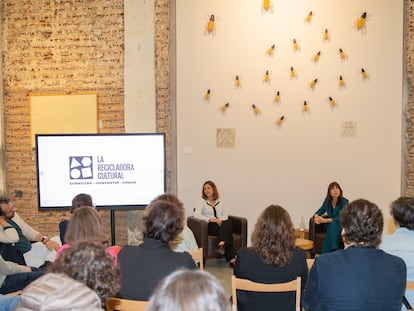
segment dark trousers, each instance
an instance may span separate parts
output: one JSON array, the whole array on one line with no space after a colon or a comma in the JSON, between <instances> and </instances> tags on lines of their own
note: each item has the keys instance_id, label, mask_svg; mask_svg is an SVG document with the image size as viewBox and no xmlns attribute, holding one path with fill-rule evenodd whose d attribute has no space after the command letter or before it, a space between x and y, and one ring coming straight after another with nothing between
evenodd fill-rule
<instances>
[{"instance_id":1,"label":"dark trousers","mask_svg":"<svg viewBox=\"0 0 414 311\"><path fill-rule=\"evenodd\" d=\"M221 222L223 223L219 226L217 223L211 222L208 223L208 234L217 236L219 237L219 241L223 241L225 242L224 247L224 252L225 250L224 256L227 262L228 261L229 261L235 257L235 255L233 245L233 236L232 232L233 232L232 224L231 220L226 220Z\"/></svg>"},{"instance_id":2,"label":"dark trousers","mask_svg":"<svg viewBox=\"0 0 414 311\"><path fill-rule=\"evenodd\" d=\"M11 243L0 243L0 254L5 261L11 261L16 263L20 265L26 265L24 257L22 251Z\"/></svg>"},{"instance_id":3,"label":"dark trousers","mask_svg":"<svg viewBox=\"0 0 414 311\"><path fill-rule=\"evenodd\" d=\"M34 280L43 275L43 271L33 271L31 272L27 272L8 275L0 288L0 294L5 294L20 290L21 290Z\"/></svg>"}]
</instances>

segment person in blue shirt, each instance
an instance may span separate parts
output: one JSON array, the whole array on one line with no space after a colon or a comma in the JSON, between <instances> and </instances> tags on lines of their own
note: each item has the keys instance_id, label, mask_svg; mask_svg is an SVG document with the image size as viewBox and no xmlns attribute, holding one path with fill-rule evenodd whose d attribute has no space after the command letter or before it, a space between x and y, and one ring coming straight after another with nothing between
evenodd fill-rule
<instances>
[{"instance_id":1,"label":"person in blue shirt","mask_svg":"<svg viewBox=\"0 0 414 311\"><path fill-rule=\"evenodd\" d=\"M11 311L15 309L15 307L19 304L20 300L20 296L5 296L0 294L0 311Z\"/></svg>"},{"instance_id":2,"label":"person in blue shirt","mask_svg":"<svg viewBox=\"0 0 414 311\"><path fill-rule=\"evenodd\" d=\"M414 281L414 198L410 197L401 197L392 202L390 211L394 221L395 225L397 228L393 234L384 236L380 248L388 253L399 257L403 259L407 267L407 281ZM414 291L406 291L405 296L409 303L414 307ZM401 310L407 310L404 306Z\"/></svg>"},{"instance_id":3,"label":"person in blue shirt","mask_svg":"<svg viewBox=\"0 0 414 311\"><path fill-rule=\"evenodd\" d=\"M348 204L348 200L343 197L343 192L341 186L336 182L331 182L328 187L327 195L323 202L322 206L317 210L314 216L314 220L315 224L322 224L326 235L323 246L322 250L322 254L334 251L341 248L341 234L340 217L340 213L344 207Z\"/></svg>"}]
</instances>

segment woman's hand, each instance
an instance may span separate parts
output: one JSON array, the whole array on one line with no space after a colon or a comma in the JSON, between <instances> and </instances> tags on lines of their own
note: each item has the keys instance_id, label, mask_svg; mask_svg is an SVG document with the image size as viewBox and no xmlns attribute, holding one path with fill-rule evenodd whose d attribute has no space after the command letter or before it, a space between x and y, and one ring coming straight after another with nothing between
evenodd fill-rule
<instances>
[{"instance_id":1,"label":"woman's hand","mask_svg":"<svg viewBox=\"0 0 414 311\"><path fill-rule=\"evenodd\" d=\"M317 224L330 223L332 222L332 218L325 218L318 215L314 215L314 222Z\"/></svg>"},{"instance_id":2,"label":"woman's hand","mask_svg":"<svg viewBox=\"0 0 414 311\"><path fill-rule=\"evenodd\" d=\"M59 248L59 244L57 242L50 240L49 240L44 243L48 250L52 251L53 250L57 251Z\"/></svg>"},{"instance_id":3,"label":"woman's hand","mask_svg":"<svg viewBox=\"0 0 414 311\"><path fill-rule=\"evenodd\" d=\"M0 224L3 228L9 226L11 225L6 221L6 220L5 216L0 216Z\"/></svg>"},{"instance_id":4,"label":"woman's hand","mask_svg":"<svg viewBox=\"0 0 414 311\"><path fill-rule=\"evenodd\" d=\"M214 222L218 224L220 226L222 224L222 220L218 218L213 217L209 219L209 222Z\"/></svg>"},{"instance_id":5,"label":"woman's hand","mask_svg":"<svg viewBox=\"0 0 414 311\"><path fill-rule=\"evenodd\" d=\"M314 220L315 224L321 224L321 219L322 217L316 214L314 216Z\"/></svg>"}]
</instances>

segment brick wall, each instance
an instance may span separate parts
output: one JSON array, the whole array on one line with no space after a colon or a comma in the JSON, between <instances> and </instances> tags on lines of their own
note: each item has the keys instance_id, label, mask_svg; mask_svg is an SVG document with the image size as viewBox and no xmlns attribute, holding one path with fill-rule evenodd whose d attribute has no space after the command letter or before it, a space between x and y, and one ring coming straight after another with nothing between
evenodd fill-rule
<instances>
[{"instance_id":1,"label":"brick wall","mask_svg":"<svg viewBox=\"0 0 414 311\"><path fill-rule=\"evenodd\" d=\"M155 77L156 99L156 131L162 133L166 133L167 157L166 169L167 183L167 192L171 192L171 179L173 166L172 162L173 158L171 144L172 146L172 121L170 91L171 80L170 69L170 59L172 51L170 48L170 0L155 0L155 26L154 30L155 40Z\"/></svg>"},{"instance_id":2,"label":"brick wall","mask_svg":"<svg viewBox=\"0 0 414 311\"><path fill-rule=\"evenodd\" d=\"M402 194L405 195L414 196L414 125L413 121L414 115L414 96L413 92L414 88L414 0L406 0L405 5L405 34L406 38L405 45L404 58L406 70L405 73L406 77L408 102L404 108L403 127L403 160L402 181L403 185Z\"/></svg>"},{"instance_id":3,"label":"brick wall","mask_svg":"<svg viewBox=\"0 0 414 311\"><path fill-rule=\"evenodd\" d=\"M97 93L100 125L102 133L124 133L123 55L124 47L123 0L2 0L2 26L4 97L5 139L7 192L12 196L18 190L23 192L23 197L14 199L20 213L24 219L43 233L53 235L58 233L57 223L68 215L64 212L37 212L35 154L30 145L30 111L28 94L57 94L87 92ZM108 212L103 212L105 227L109 232L109 221Z\"/></svg>"}]
</instances>

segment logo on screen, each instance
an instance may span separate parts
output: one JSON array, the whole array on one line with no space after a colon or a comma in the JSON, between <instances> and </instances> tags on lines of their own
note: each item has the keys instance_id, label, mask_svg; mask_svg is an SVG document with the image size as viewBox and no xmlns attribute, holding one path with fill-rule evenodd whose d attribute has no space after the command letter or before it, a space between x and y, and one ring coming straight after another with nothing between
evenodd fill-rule
<instances>
[{"instance_id":1,"label":"logo on screen","mask_svg":"<svg viewBox=\"0 0 414 311\"><path fill-rule=\"evenodd\" d=\"M70 156L69 159L70 179L93 179L93 163L92 156Z\"/></svg>"}]
</instances>

